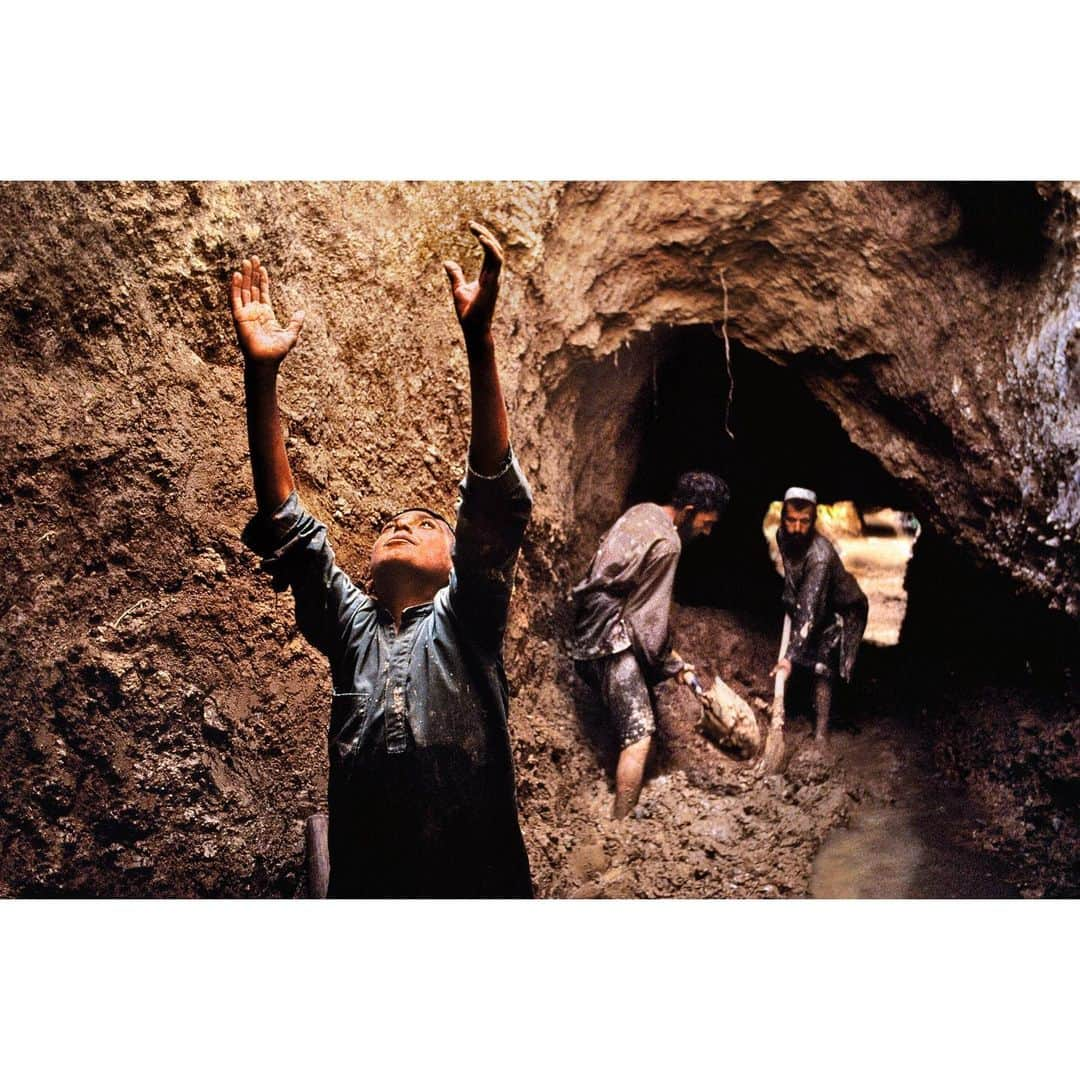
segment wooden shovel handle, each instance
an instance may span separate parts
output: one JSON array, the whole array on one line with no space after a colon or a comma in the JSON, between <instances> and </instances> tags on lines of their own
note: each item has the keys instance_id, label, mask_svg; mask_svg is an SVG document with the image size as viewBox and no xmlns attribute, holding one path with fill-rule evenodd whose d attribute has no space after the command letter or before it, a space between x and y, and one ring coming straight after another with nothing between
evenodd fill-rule
<instances>
[{"instance_id":1,"label":"wooden shovel handle","mask_svg":"<svg viewBox=\"0 0 1080 1080\"><path fill-rule=\"evenodd\" d=\"M782 725L785 719L784 706L784 697L787 674L786 670L782 669L777 671L774 682L774 696L771 713L771 720L774 725ZM777 663L784 658L789 643L791 630L791 617L785 614Z\"/></svg>"},{"instance_id":2,"label":"wooden shovel handle","mask_svg":"<svg viewBox=\"0 0 1080 1080\"><path fill-rule=\"evenodd\" d=\"M328 845L328 814L318 813L309 817L306 822L305 837L307 881L307 894L309 898L327 898L330 867Z\"/></svg>"}]
</instances>

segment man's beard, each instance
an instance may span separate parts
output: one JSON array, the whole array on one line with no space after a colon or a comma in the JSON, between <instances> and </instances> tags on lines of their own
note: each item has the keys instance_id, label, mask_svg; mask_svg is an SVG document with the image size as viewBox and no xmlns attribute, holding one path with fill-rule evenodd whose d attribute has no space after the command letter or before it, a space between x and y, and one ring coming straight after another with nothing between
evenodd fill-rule
<instances>
[{"instance_id":1,"label":"man's beard","mask_svg":"<svg viewBox=\"0 0 1080 1080\"><path fill-rule=\"evenodd\" d=\"M813 527L805 535L793 535L788 533L782 524L777 533L777 542L782 554L795 559L802 558L807 552L815 534Z\"/></svg>"}]
</instances>

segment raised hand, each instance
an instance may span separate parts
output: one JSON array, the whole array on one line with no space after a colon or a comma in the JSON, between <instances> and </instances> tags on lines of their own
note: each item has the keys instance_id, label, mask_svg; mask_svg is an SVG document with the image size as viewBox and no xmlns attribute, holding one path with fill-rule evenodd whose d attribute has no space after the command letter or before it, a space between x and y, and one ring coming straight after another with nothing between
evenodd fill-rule
<instances>
[{"instance_id":1,"label":"raised hand","mask_svg":"<svg viewBox=\"0 0 1080 1080\"><path fill-rule=\"evenodd\" d=\"M444 267L450 281L455 309L460 324L466 335L487 333L491 327L503 258L501 247L490 230L477 222L471 220L467 225L483 248L483 259L477 281L467 282L459 264L451 260L444 261Z\"/></svg>"},{"instance_id":2,"label":"raised hand","mask_svg":"<svg viewBox=\"0 0 1080 1080\"><path fill-rule=\"evenodd\" d=\"M305 315L303 310L295 311L287 327L280 327L271 305L268 274L257 258L243 259L242 272L234 272L231 281L231 304L239 345L246 359L259 365L275 365L280 363L296 343Z\"/></svg>"}]
</instances>

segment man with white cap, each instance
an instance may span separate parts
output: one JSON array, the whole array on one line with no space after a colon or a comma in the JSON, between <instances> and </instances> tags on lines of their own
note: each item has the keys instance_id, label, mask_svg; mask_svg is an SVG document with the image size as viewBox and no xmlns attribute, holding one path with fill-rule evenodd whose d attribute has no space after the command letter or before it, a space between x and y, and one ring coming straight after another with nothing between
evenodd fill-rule
<instances>
[{"instance_id":1,"label":"man with white cap","mask_svg":"<svg viewBox=\"0 0 1080 1080\"><path fill-rule=\"evenodd\" d=\"M831 709L833 681L837 676L849 683L867 619L868 600L853 576L845 569L833 544L816 530L817 494L804 487L791 487L785 491L777 540L784 567L783 603L786 619L785 636L787 644L772 672L790 675L795 664L812 674L814 682L815 741L825 742Z\"/></svg>"}]
</instances>

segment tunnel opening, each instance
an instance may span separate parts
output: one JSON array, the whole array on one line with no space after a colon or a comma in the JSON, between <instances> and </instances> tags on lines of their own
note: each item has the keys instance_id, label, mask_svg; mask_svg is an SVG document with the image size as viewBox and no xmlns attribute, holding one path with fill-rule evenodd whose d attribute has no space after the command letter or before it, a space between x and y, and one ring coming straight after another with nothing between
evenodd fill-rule
<instances>
[{"instance_id":1,"label":"tunnel opening","mask_svg":"<svg viewBox=\"0 0 1080 1080\"><path fill-rule=\"evenodd\" d=\"M682 607L715 609L725 613L727 634L757 638L757 649L743 654L713 637L687 646L717 658L716 674L765 691L783 620L781 601L782 584L765 531L769 513L788 486L797 485L814 489L822 505L850 504L866 513L885 508L910 516L913 507L901 487L873 456L852 443L838 417L812 395L795 366L782 365L734 340L730 344L730 371L722 337L709 325L665 331L661 355L650 353L650 373L638 404L639 452L625 502L667 501L678 474L694 468L717 472L730 485L731 504L715 532L684 547L676 577L675 600ZM836 693L836 714L842 724L850 714L881 712L880 701L903 667L897 650L864 638L854 682ZM874 568L850 565L877 609L889 593L906 609L904 568L893 568L892 589L882 590ZM788 702L794 716L812 714L810 682L799 671L789 687ZM799 357L799 366L815 359Z\"/></svg>"},{"instance_id":2,"label":"tunnel opening","mask_svg":"<svg viewBox=\"0 0 1080 1080\"><path fill-rule=\"evenodd\" d=\"M694 468L716 471L728 482L733 498L718 530L684 549L676 581L676 601L725 609L771 624L779 616L779 584L761 526L769 507L791 483L812 487L824 504L850 499L863 514L884 508L916 518L921 529L905 574L906 606L899 646L924 679L950 680L955 675L1034 681L1051 694L1075 694L1080 629L1075 619L1051 609L1037 596L1025 594L1002 569L960 547L941 527L949 509L926 502L927 494L900 482L871 454L852 443L837 415L807 389L808 375L837 378L831 357L803 354L782 365L732 339L729 371L719 328L710 325L658 326L602 359L583 351L548 399L548 409L573 416L571 468L567 492L575 525L566 550L567 574L581 576L601 535L628 506L643 500L666 502L679 472ZM906 415L902 424L887 408L889 399L873 399L886 425L896 423L901 434L940 449L951 437L931 424L915 431Z\"/></svg>"},{"instance_id":3,"label":"tunnel opening","mask_svg":"<svg viewBox=\"0 0 1080 1080\"><path fill-rule=\"evenodd\" d=\"M729 370L719 329L706 325L655 328L603 364L587 363L588 381L571 380L562 390L576 398L572 484L577 527L571 557L575 571L587 566L600 536L626 507L641 501L666 502L679 473L693 468L715 471L727 481L733 498L717 530L683 549L676 580L676 602L726 609L770 625L780 617L780 585L762 526L771 505L793 484L813 488L822 504L852 501L865 522L885 508L919 526L903 582L906 604L898 650L916 660L921 679L992 673L994 677L1039 678L1056 694L1072 676L1078 634L1074 621L1047 609L1038 599L1021 595L1014 582L994 566L978 563L932 523L933 514L871 454L852 443L837 415L813 396L803 379L804 370L824 370L830 360L801 355L789 365L778 363L732 339Z\"/></svg>"},{"instance_id":4,"label":"tunnel opening","mask_svg":"<svg viewBox=\"0 0 1080 1080\"><path fill-rule=\"evenodd\" d=\"M682 604L715 606L745 612L778 611L779 593L776 571L762 527L771 506L793 484L813 488L823 505L849 501L865 512L887 507L903 513L911 510L904 492L873 456L853 445L838 418L814 398L794 370L778 364L735 341L731 343L730 379L723 343L710 326L693 326L669 335L662 363L655 369L640 404L642 430L636 469L628 488L626 504L646 500L665 502L680 472L701 468L722 475L731 489L732 501L717 531L684 548L676 583L676 599Z\"/></svg>"},{"instance_id":5,"label":"tunnel opening","mask_svg":"<svg viewBox=\"0 0 1080 1080\"><path fill-rule=\"evenodd\" d=\"M1033 275L1039 271L1051 247L1048 229L1051 207L1033 182L975 181L958 181L945 184L947 189L960 208L961 220L955 243L969 250L985 265L1001 273L1014 273L1023 276Z\"/></svg>"},{"instance_id":6,"label":"tunnel opening","mask_svg":"<svg viewBox=\"0 0 1080 1080\"><path fill-rule=\"evenodd\" d=\"M730 630L776 638L782 621L781 586L762 527L770 506L793 484L812 488L826 505L849 499L865 516L883 508L919 522L919 535L893 602L903 600L904 614L896 648L864 640L851 695L907 702L912 717L922 716L922 703L965 686L976 688L1012 680L1052 697L1075 694L1077 629L1070 621L1047 611L1038 599L1021 596L1014 583L994 566L976 562L934 524L934 508L923 504L870 453L853 444L837 415L810 393L804 377L832 368L829 356L802 355L782 365L732 339L729 366L719 328L709 325L659 326L601 362L586 360L560 390L575 401L573 492L576 527L570 558L576 581L592 557L599 537L626 507L641 501L667 502L678 474L691 468L715 471L727 480L733 499L714 534L685 546L676 576L675 599L679 605L728 612L738 621ZM877 700L864 703L877 712Z\"/></svg>"}]
</instances>

